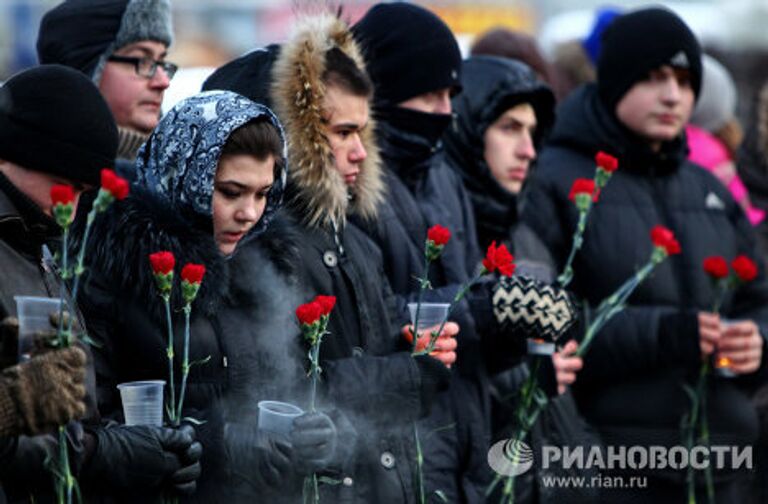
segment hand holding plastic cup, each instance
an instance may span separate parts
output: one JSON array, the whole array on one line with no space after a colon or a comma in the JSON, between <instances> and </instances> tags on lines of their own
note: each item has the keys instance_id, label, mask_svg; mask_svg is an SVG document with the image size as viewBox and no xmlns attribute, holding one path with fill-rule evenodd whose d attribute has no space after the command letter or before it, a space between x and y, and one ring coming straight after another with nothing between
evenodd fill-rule
<instances>
[{"instance_id":1,"label":"hand holding plastic cup","mask_svg":"<svg viewBox=\"0 0 768 504\"><path fill-rule=\"evenodd\" d=\"M129 426L136 425L163 426L163 392L165 384L165 380L148 380L146 381L137 381L118 384L117 387L120 391L125 419L125 425Z\"/></svg>"},{"instance_id":2,"label":"hand holding plastic cup","mask_svg":"<svg viewBox=\"0 0 768 504\"><path fill-rule=\"evenodd\" d=\"M408 307L410 314L410 319L416 333L422 336L426 329L434 327L435 329L446 319L450 305L449 303L421 303L421 306L417 311L418 303L408 303ZM418 327L416 327L416 316L418 311Z\"/></svg>"},{"instance_id":3,"label":"hand holding plastic cup","mask_svg":"<svg viewBox=\"0 0 768 504\"><path fill-rule=\"evenodd\" d=\"M54 298L30 296L13 296L16 302L19 325L18 350L19 362L30 360L35 344L35 338L46 333L52 333L56 330L51 323L51 315L60 312L62 302L60 298Z\"/></svg>"},{"instance_id":4,"label":"hand holding plastic cup","mask_svg":"<svg viewBox=\"0 0 768 504\"><path fill-rule=\"evenodd\" d=\"M289 439L294 419L305 413L302 409L292 404L279 401L265 401L258 402L259 413L258 420L258 429L273 437L279 437L285 439Z\"/></svg>"}]
</instances>

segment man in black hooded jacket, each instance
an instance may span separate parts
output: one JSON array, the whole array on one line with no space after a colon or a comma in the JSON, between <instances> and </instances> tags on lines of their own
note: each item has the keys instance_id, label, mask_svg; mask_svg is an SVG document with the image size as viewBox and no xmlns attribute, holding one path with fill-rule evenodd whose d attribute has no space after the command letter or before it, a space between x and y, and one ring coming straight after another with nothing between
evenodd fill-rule
<instances>
[{"instance_id":1,"label":"man in black hooded jacket","mask_svg":"<svg viewBox=\"0 0 768 504\"><path fill-rule=\"evenodd\" d=\"M445 366L430 356L411 357L399 330L405 321L403 308L392 295L382 269L381 252L348 218L375 219L383 195L379 160L373 134L373 122L368 116L371 87L360 52L345 23L334 16L325 15L302 18L293 37L281 46L271 46L250 53L221 67L204 83L204 89L227 88L274 107L284 126L289 140L288 160L289 170L286 200L287 211L298 223L301 234L299 276L308 301L318 294L335 296L337 300L320 351L323 385L321 408L337 408L354 422L354 429L345 428L336 416L341 451L324 475L340 481L338 485L320 485L321 499L336 502L415 502L413 483L416 456L411 423L427 413L436 393L448 386L449 374ZM454 336L459 328L449 323L443 332Z\"/></svg>"},{"instance_id":2,"label":"man in black hooded jacket","mask_svg":"<svg viewBox=\"0 0 768 504\"><path fill-rule=\"evenodd\" d=\"M376 222L361 225L382 249L385 269L394 291L403 298L413 301L419 290L418 278L423 275L424 244L428 228L437 224L448 228L452 234L440 257L430 266L429 279L434 289L426 291L425 299L448 303L460 288L474 277L479 270L482 257L476 238L475 219L470 198L459 176L444 162L441 138L451 123L451 96L460 90L461 55L455 38L443 21L424 8L404 3L376 4L352 29L368 61L368 68L375 86L374 110L378 123L378 138L385 169L384 178L387 188L387 198ZM422 432L432 432L425 446L425 475L428 498L440 503L436 492L441 491L450 502L485 502L485 489L493 477L486 458L490 443L490 406L488 375L514 365L522 353L521 340L498 332L491 301L492 277L485 277L450 314L461 326L456 368L452 373L451 389L440 396L432 414L420 428Z\"/></svg>"},{"instance_id":3,"label":"man in black hooded jacket","mask_svg":"<svg viewBox=\"0 0 768 504\"><path fill-rule=\"evenodd\" d=\"M658 223L673 230L683 252L668 259L634 292L627 306L596 336L573 390L582 413L598 428L607 446L671 447L683 444L680 431L681 419L692 407L683 386L695 384L702 360L713 354L731 359L735 379L710 378L707 387L710 445L750 446L757 438L757 416L748 398L754 386L764 380L764 336L768 327L768 290L762 265L757 278L728 293L719 313L738 322L723 327L718 316L711 313L716 293L701 265L705 257L719 255L731 260L741 253L757 260L759 256L749 222L727 191L710 173L686 161L686 141L683 131L700 88L701 72L700 48L689 28L674 14L662 8L649 8L620 16L607 28L599 62L597 83L580 88L561 107L550 140L541 155L524 202L522 218L545 241L560 266L564 263L579 214L567 195L575 178L593 178L595 154L602 149L618 157L619 168L601 194L587 225L584 245L574 261L573 290L593 307L609 295L649 259L651 251L649 230ZM603 489L602 502L668 502L684 500L686 469L614 470L611 475L648 477L646 489ZM741 502L737 479L744 474L727 465L714 467L717 502ZM697 477L698 499L704 499L703 480Z\"/></svg>"}]
</instances>

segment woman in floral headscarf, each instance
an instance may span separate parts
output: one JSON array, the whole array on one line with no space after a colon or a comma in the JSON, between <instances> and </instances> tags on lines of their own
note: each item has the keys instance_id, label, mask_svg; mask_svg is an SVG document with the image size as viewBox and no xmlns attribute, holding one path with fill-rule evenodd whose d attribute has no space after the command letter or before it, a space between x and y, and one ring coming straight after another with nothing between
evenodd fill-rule
<instances>
[{"instance_id":1,"label":"woman in floral headscarf","mask_svg":"<svg viewBox=\"0 0 768 504\"><path fill-rule=\"evenodd\" d=\"M294 438L291 445L257 444L255 412L258 399L278 399L299 382L301 363L295 339L287 336L294 328L292 308L300 304L293 285L293 243L289 226L275 214L281 202L286 177L284 138L281 125L269 109L232 92L206 92L181 102L164 117L139 153L133 195L113 210L92 235L92 270L81 302L90 334L99 344L95 351L100 411L119 418L121 410L116 384L133 380L168 379L165 314L147 256L160 250L174 253L178 272L185 263L203 264L207 270L192 309L190 361L210 359L191 368L183 417L195 417L195 431L204 448L202 474L195 497L202 502L233 501L230 489L246 487L255 492L288 486L301 479L292 473L290 457L301 456L302 444ZM307 415L296 420L294 430L325 434L310 452L322 457L335 431L329 418ZM176 355L181 355L183 315L174 309ZM183 305L177 284L170 302L175 309ZM231 484L236 475L239 485Z\"/></svg>"}]
</instances>

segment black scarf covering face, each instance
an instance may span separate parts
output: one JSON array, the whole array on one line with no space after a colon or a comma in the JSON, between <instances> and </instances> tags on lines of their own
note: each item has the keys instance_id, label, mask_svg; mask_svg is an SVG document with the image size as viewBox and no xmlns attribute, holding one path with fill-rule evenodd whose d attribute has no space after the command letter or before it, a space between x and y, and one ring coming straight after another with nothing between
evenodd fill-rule
<instances>
[{"instance_id":1,"label":"black scarf covering face","mask_svg":"<svg viewBox=\"0 0 768 504\"><path fill-rule=\"evenodd\" d=\"M442 148L442 136L450 124L453 116L449 114L437 114L421 112L397 106L386 106L376 110L378 123L378 131L382 157L388 161L388 165L406 180L414 176L414 171L425 171L429 164L425 162L429 160L436 152Z\"/></svg>"}]
</instances>

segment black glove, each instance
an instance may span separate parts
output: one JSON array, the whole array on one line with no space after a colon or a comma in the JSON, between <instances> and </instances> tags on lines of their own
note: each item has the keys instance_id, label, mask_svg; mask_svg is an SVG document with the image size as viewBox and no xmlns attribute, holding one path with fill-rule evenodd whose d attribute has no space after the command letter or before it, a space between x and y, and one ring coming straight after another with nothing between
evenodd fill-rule
<instances>
[{"instance_id":1,"label":"black glove","mask_svg":"<svg viewBox=\"0 0 768 504\"><path fill-rule=\"evenodd\" d=\"M242 423L226 423L224 431L224 438L228 470L237 479L244 481L257 488L264 487L275 489L281 489L295 487L297 481L292 462L293 452L292 447L285 441L280 440L259 432L257 428L251 425Z\"/></svg>"},{"instance_id":2,"label":"black glove","mask_svg":"<svg viewBox=\"0 0 768 504\"><path fill-rule=\"evenodd\" d=\"M336 452L337 438L338 437L336 427L330 417L323 413L315 412L305 414L294 419L290 436L296 468L299 473L306 475L325 469L333 460Z\"/></svg>"},{"instance_id":3,"label":"black glove","mask_svg":"<svg viewBox=\"0 0 768 504\"><path fill-rule=\"evenodd\" d=\"M114 490L165 491L169 490L185 495L194 492L201 469L199 460L202 454L202 445L194 440L194 430L190 425L185 425L178 429L148 426L121 426L92 430L97 442L95 452L85 471L87 477L104 486Z\"/></svg>"}]
</instances>

